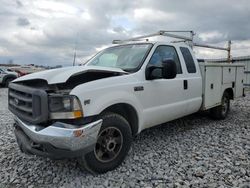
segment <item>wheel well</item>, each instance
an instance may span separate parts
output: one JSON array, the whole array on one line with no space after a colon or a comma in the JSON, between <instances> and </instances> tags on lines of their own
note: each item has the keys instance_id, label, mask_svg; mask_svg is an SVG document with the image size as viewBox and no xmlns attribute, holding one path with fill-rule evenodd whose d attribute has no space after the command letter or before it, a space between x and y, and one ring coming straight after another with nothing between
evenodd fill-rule
<instances>
[{"instance_id":1,"label":"wheel well","mask_svg":"<svg viewBox=\"0 0 250 188\"><path fill-rule=\"evenodd\" d=\"M234 96L233 89L231 88L227 88L224 92L224 93L228 93L231 100L235 99L234 98Z\"/></svg>"},{"instance_id":2,"label":"wheel well","mask_svg":"<svg viewBox=\"0 0 250 188\"><path fill-rule=\"evenodd\" d=\"M118 114L122 116L129 122L132 132L133 136L137 134L138 132L138 118L137 113L133 106L130 105L125 103L118 103L120 104L116 104L109 107L102 111L104 112L101 113L106 112L112 112Z\"/></svg>"}]
</instances>

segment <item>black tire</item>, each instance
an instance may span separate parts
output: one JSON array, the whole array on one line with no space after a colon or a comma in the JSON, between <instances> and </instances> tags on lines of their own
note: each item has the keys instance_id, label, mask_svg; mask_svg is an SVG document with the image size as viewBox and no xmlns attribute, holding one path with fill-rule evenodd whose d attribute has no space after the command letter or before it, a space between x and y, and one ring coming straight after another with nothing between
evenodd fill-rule
<instances>
[{"instance_id":1,"label":"black tire","mask_svg":"<svg viewBox=\"0 0 250 188\"><path fill-rule=\"evenodd\" d=\"M222 105L213 108L210 110L211 116L215 119L222 120L226 118L229 112L230 108L230 98L228 93L226 92L225 91L222 97L221 104Z\"/></svg>"},{"instance_id":2,"label":"black tire","mask_svg":"<svg viewBox=\"0 0 250 188\"><path fill-rule=\"evenodd\" d=\"M14 78L7 78L5 82L5 87L9 88L8 87L10 82L14 80Z\"/></svg>"},{"instance_id":3,"label":"black tire","mask_svg":"<svg viewBox=\"0 0 250 188\"><path fill-rule=\"evenodd\" d=\"M132 132L129 124L127 120L122 116L118 114L112 113L106 113L101 116L102 120L103 118L103 123L101 128L98 134L98 138L94 150L79 158L78 159L79 164L81 169L85 169L93 173L104 173L108 171L112 170L119 166L123 161L127 154L131 146L132 142Z\"/></svg>"}]
</instances>

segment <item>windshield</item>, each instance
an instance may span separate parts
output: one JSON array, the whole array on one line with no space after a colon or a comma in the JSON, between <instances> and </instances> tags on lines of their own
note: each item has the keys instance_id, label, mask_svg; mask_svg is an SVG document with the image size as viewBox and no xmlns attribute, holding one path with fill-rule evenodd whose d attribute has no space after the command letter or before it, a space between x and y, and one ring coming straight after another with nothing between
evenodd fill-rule
<instances>
[{"instance_id":1,"label":"windshield","mask_svg":"<svg viewBox=\"0 0 250 188\"><path fill-rule=\"evenodd\" d=\"M114 47L108 48L104 50L97 54L94 58L90 59L88 63L87 62L87 66L91 65L92 66L99 66L116 68L120 68L125 71L131 72L135 71L139 69L144 59L151 48L153 44L129 44L127 45L116 46Z\"/></svg>"}]
</instances>

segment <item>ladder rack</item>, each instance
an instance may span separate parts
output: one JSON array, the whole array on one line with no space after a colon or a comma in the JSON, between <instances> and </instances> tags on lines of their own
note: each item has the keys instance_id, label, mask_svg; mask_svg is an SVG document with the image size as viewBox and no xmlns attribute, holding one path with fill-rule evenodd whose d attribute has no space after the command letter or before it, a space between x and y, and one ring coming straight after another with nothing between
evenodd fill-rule
<instances>
[{"instance_id":1,"label":"ladder rack","mask_svg":"<svg viewBox=\"0 0 250 188\"><path fill-rule=\"evenodd\" d=\"M153 37L160 36L164 36L172 38L181 39L181 41L172 41L173 43L180 42L188 42L192 49L194 46L197 47L209 48L211 49L224 50L228 52L228 56L227 57L228 63L231 63L231 42L229 39L228 43L228 47L226 48L215 46L198 43L194 42L193 39L193 38L195 34L193 31L185 30L177 30L169 31L165 30L161 30L157 32L152 34L135 37L129 39L121 40L113 40L112 44L120 44L132 41L137 41L142 39L146 39L146 41L149 41L148 38ZM190 36L186 36L174 34L172 33L188 33L189 35Z\"/></svg>"}]
</instances>

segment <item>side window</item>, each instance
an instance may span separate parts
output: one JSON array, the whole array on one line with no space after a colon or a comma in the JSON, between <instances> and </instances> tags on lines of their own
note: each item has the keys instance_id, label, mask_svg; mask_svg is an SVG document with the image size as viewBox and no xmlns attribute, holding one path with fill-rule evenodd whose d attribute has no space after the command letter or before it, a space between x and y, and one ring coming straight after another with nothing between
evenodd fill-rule
<instances>
[{"instance_id":1,"label":"side window","mask_svg":"<svg viewBox=\"0 0 250 188\"><path fill-rule=\"evenodd\" d=\"M171 59L175 61L177 68L177 74L181 74L182 72L181 66L178 55L174 47L170 46L166 46L163 45L159 46L155 49L155 50L147 66L159 66L159 68L162 64L162 61L167 59ZM161 72L160 70L156 70L157 77L162 77Z\"/></svg>"},{"instance_id":2,"label":"side window","mask_svg":"<svg viewBox=\"0 0 250 188\"><path fill-rule=\"evenodd\" d=\"M192 56L188 48L184 47L180 47L180 49L184 59L188 73L196 73L196 69L194 61Z\"/></svg>"}]
</instances>

